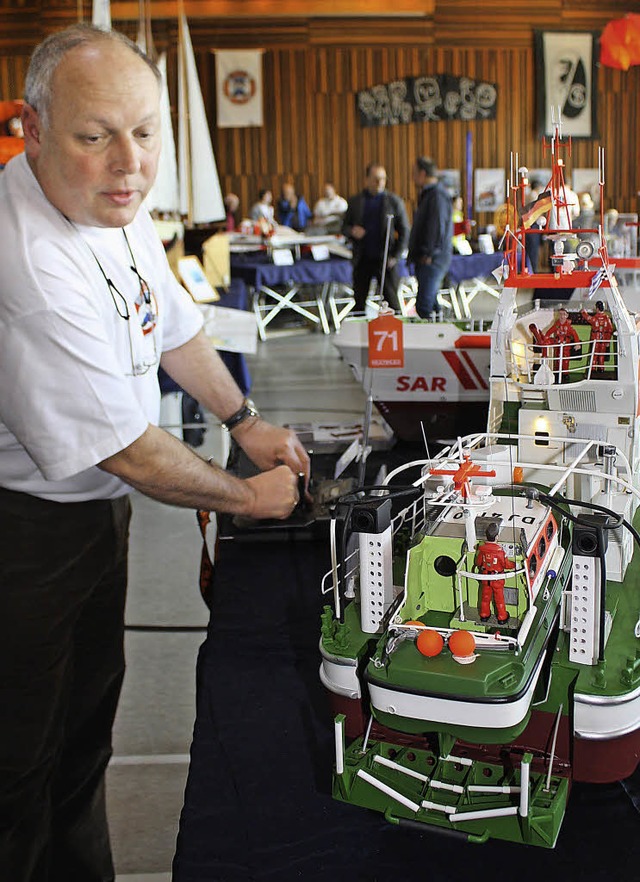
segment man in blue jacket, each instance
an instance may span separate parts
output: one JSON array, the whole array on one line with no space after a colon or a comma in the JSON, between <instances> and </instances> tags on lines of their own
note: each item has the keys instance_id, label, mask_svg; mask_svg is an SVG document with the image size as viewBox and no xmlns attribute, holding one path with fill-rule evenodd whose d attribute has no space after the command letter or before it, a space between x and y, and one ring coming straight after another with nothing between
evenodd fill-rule
<instances>
[{"instance_id":1,"label":"man in blue jacket","mask_svg":"<svg viewBox=\"0 0 640 882\"><path fill-rule=\"evenodd\" d=\"M437 165L431 158L419 157L413 166L413 180L420 192L417 210L415 214L409 242L409 262L414 264L418 287L416 306L417 315L428 319L435 309L437 294L451 263L453 227L452 216L452 201L447 191L437 177Z\"/></svg>"},{"instance_id":2,"label":"man in blue jacket","mask_svg":"<svg viewBox=\"0 0 640 882\"><path fill-rule=\"evenodd\" d=\"M366 170L365 188L349 200L343 223L343 233L351 240L353 247L353 286L356 312L364 312L371 279L375 277L381 282L387 226L390 216L391 232L383 295L388 304L396 311L400 311L398 292L399 279L397 269L397 263L407 245L409 228L404 202L400 197L386 189L387 176L384 167L378 163L371 163Z\"/></svg>"},{"instance_id":3,"label":"man in blue jacket","mask_svg":"<svg viewBox=\"0 0 640 882\"><path fill-rule=\"evenodd\" d=\"M289 183L282 184L281 197L278 201L276 208L276 219L279 224L289 227L300 233L304 230L312 216L312 212L302 195L298 196L293 185Z\"/></svg>"}]
</instances>

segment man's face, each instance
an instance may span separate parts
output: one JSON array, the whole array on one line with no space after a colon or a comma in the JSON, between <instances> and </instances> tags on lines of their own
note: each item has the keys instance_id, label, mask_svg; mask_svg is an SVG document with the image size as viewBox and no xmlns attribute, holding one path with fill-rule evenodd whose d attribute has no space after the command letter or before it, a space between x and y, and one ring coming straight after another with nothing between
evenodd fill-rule
<instances>
[{"instance_id":1,"label":"man's face","mask_svg":"<svg viewBox=\"0 0 640 882\"><path fill-rule=\"evenodd\" d=\"M333 199L336 194L335 188L330 184L326 184L324 190L324 197L329 200Z\"/></svg>"},{"instance_id":2,"label":"man's face","mask_svg":"<svg viewBox=\"0 0 640 882\"><path fill-rule=\"evenodd\" d=\"M426 180L426 174L424 170L420 168L417 164L414 164L412 171L412 175L414 183L418 189L422 189L424 187Z\"/></svg>"},{"instance_id":3,"label":"man's face","mask_svg":"<svg viewBox=\"0 0 640 882\"><path fill-rule=\"evenodd\" d=\"M366 186L370 193L373 194L380 193L384 191L386 187L387 176L384 167L379 166L375 166L371 168L366 180Z\"/></svg>"},{"instance_id":4,"label":"man's face","mask_svg":"<svg viewBox=\"0 0 640 882\"><path fill-rule=\"evenodd\" d=\"M63 58L53 76L48 126L44 127L37 111L26 104L23 117L25 132L25 151L36 176L48 200L71 220L80 224L102 227L121 227L131 222L151 187L156 174L160 148L159 86L151 69L125 45L109 42L74 48Z\"/></svg>"}]
</instances>

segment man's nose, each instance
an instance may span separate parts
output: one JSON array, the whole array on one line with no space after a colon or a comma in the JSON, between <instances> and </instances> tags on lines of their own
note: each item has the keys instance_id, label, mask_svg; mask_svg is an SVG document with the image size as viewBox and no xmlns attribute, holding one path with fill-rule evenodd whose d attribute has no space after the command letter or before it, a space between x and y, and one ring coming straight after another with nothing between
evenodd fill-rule
<instances>
[{"instance_id":1,"label":"man's nose","mask_svg":"<svg viewBox=\"0 0 640 882\"><path fill-rule=\"evenodd\" d=\"M112 166L115 171L127 174L132 174L138 171L140 167L139 148L134 139L128 136L124 135L117 138L114 145L112 161Z\"/></svg>"}]
</instances>

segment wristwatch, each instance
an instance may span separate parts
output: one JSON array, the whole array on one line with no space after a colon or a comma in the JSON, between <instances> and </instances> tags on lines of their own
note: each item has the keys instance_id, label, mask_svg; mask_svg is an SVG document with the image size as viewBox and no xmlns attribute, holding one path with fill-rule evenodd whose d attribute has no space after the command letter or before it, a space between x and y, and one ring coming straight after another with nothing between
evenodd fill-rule
<instances>
[{"instance_id":1,"label":"wristwatch","mask_svg":"<svg viewBox=\"0 0 640 882\"><path fill-rule=\"evenodd\" d=\"M247 419L252 416L256 417L260 417L260 414L253 401L249 398L245 398L240 409L233 414L227 419L221 423L223 428L230 432Z\"/></svg>"}]
</instances>

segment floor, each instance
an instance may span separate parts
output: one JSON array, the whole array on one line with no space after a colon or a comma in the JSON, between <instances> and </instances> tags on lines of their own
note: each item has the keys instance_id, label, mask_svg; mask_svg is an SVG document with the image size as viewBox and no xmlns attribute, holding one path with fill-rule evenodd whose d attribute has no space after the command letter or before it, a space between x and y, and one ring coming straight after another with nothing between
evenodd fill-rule
<instances>
[{"instance_id":1,"label":"floor","mask_svg":"<svg viewBox=\"0 0 640 882\"><path fill-rule=\"evenodd\" d=\"M195 712L195 661L207 621L207 609L199 596L197 580L201 542L194 513L165 506L134 493L126 645L128 669L114 733L114 756L108 772L108 808L118 882L168 882L188 765L188 755ZM253 381L252 395L264 415L274 423L325 422L348 423L364 414L365 396L327 337L302 326L273 332L248 361ZM212 417L202 446L197 451L204 456L219 455L221 431Z\"/></svg>"}]
</instances>

